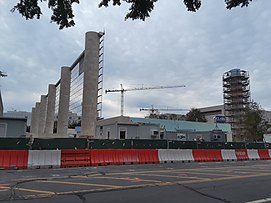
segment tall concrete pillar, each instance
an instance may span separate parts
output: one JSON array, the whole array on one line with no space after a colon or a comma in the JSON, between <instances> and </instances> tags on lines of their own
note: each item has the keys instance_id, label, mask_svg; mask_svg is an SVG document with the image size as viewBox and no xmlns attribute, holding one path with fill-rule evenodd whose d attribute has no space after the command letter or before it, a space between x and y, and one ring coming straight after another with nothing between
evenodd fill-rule
<instances>
[{"instance_id":1,"label":"tall concrete pillar","mask_svg":"<svg viewBox=\"0 0 271 203\"><path fill-rule=\"evenodd\" d=\"M48 134L53 134L55 110L56 92L56 86L53 84L49 84L48 88L47 105L47 110L45 126L45 133Z\"/></svg>"},{"instance_id":2,"label":"tall concrete pillar","mask_svg":"<svg viewBox=\"0 0 271 203\"><path fill-rule=\"evenodd\" d=\"M33 125L32 130L35 137L38 137L39 127L40 112L40 108L41 104L38 102L36 102L34 114L31 119L33 120Z\"/></svg>"},{"instance_id":3,"label":"tall concrete pillar","mask_svg":"<svg viewBox=\"0 0 271 203\"><path fill-rule=\"evenodd\" d=\"M36 109L34 106L32 109L31 120L30 133L32 134L36 134L37 132L38 127L37 124L37 120Z\"/></svg>"},{"instance_id":4,"label":"tall concrete pillar","mask_svg":"<svg viewBox=\"0 0 271 203\"><path fill-rule=\"evenodd\" d=\"M40 110L39 125L38 131L39 135L43 134L44 132L45 127L46 115L46 107L47 99L46 95L41 95Z\"/></svg>"},{"instance_id":5,"label":"tall concrete pillar","mask_svg":"<svg viewBox=\"0 0 271 203\"><path fill-rule=\"evenodd\" d=\"M95 138L96 123L97 115L97 107L98 85L99 63L99 44L101 35L96 32L87 32L85 42L84 61L83 66L84 72L83 95L82 109L81 130L81 136L87 136L91 138Z\"/></svg>"},{"instance_id":6,"label":"tall concrete pillar","mask_svg":"<svg viewBox=\"0 0 271 203\"><path fill-rule=\"evenodd\" d=\"M61 70L60 88L59 99L59 109L58 113L57 130L57 134L62 136L66 136L67 134L68 125L69 111L70 90L71 73L71 69L68 67L62 67Z\"/></svg>"}]
</instances>

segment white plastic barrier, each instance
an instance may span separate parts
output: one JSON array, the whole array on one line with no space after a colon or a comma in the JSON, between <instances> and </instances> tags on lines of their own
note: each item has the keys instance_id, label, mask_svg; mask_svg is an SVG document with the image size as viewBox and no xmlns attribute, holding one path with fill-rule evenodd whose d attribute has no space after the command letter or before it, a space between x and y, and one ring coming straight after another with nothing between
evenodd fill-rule
<instances>
[{"instance_id":1,"label":"white plastic barrier","mask_svg":"<svg viewBox=\"0 0 271 203\"><path fill-rule=\"evenodd\" d=\"M269 155L271 158L271 149L268 149Z\"/></svg>"},{"instance_id":2,"label":"white plastic barrier","mask_svg":"<svg viewBox=\"0 0 271 203\"><path fill-rule=\"evenodd\" d=\"M59 168L61 163L61 150L29 150L28 161L28 168Z\"/></svg>"},{"instance_id":3,"label":"white plastic barrier","mask_svg":"<svg viewBox=\"0 0 271 203\"><path fill-rule=\"evenodd\" d=\"M258 155L258 150L252 149L248 149L247 152L249 159L250 160L260 160L259 153Z\"/></svg>"},{"instance_id":4,"label":"white plastic barrier","mask_svg":"<svg viewBox=\"0 0 271 203\"><path fill-rule=\"evenodd\" d=\"M221 150L222 156L224 161L236 161L237 159L236 155L235 150L231 150L223 149Z\"/></svg>"},{"instance_id":5,"label":"white plastic barrier","mask_svg":"<svg viewBox=\"0 0 271 203\"><path fill-rule=\"evenodd\" d=\"M193 155L192 153L192 149L159 149L158 152L159 159L161 163L174 162L185 162L194 161Z\"/></svg>"}]
</instances>

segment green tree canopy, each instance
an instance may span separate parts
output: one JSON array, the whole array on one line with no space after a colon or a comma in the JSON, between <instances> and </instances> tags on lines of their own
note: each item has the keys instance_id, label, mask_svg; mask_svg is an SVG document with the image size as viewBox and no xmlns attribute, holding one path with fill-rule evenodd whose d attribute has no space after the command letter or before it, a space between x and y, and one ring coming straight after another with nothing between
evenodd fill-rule
<instances>
[{"instance_id":1,"label":"green tree canopy","mask_svg":"<svg viewBox=\"0 0 271 203\"><path fill-rule=\"evenodd\" d=\"M75 25L74 19L73 8L73 3L79 4L79 0L48 0L48 8L52 10L53 13L51 17L51 21L59 25L59 29L67 28ZM111 1L113 6L120 6L123 2L131 5L127 14L126 15L125 19L140 19L144 21L146 17L149 17L151 12L154 8L154 4L159 0L101 0L99 7L108 7ZM11 10L12 12L17 11L24 17L27 19L40 18L42 14L42 9L41 11L40 3L47 1L45 0L20 0ZM248 6L252 0L224 0L226 5L226 9L231 9L238 6L243 7ZM196 12L201 6L201 0L183 0L183 2L186 7L188 11Z\"/></svg>"},{"instance_id":2,"label":"green tree canopy","mask_svg":"<svg viewBox=\"0 0 271 203\"><path fill-rule=\"evenodd\" d=\"M263 139L263 134L267 132L267 131L270 126L264 117L263 110L260 105L255 102L251 102L245 109L245 112L243 117L244 129L244 138L248 141L262 141Z\"/></svg>"},{"instance_id":3,"label":"green tree canopy","mask_svg":"<svg viewBox=\"0 0 271 203\"><path fill-rule=\"evenodd\" d=\"M207 122L206 118L205 117L200 111L199 109L193 108L186 114L186 120L189 121L203 122Z\"/></svg>"}]
</instances>

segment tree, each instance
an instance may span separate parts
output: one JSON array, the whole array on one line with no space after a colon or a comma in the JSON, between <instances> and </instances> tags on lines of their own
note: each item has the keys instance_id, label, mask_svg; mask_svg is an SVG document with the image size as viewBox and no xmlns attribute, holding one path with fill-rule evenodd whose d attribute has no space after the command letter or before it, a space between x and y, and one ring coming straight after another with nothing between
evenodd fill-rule
<instances>
[{"instance_id":1,"label":"tree","mask_svg":"<svg viewBox=\"0 0 271 203\"><path fill-rule=\"evenodd\" d=\"M186 114L186 120L189 121L203 122L207 122L206 118L205 117L200 111L199 109L193 108Z\"/></svg>"},{"instance_id":2,"label":"tree","mask_svg":"<svg viewBox=\"0 0 271 203\"><path fill-rule=\"evenodd\" d=\"M251 102L245 109L245 112L243 117L244 131L244 138L248 141L262 141L263 139L263 134L267 132L267 131L270 126L266 120L264 119L263 110L260 105L255 102Z\"/></svg>"},{"instance_id":3,"label":"tree","mask_svg":"<svg viewBox=\"0 0 271 203\"><path fill-rule=\"evenodd\" d=\"M67 28L75 25L73 18L74 17L73 10L73 3L79 4L79 0L48 0L48 8L53 11L51 18L51 22L54 22L59 25L59 29ZM144 21L146 17L149 17L151 12L154 8L154 4L159 0L112 0L113 6L120 6L122 2L127 3L131 5L125 19L130 19L134 20L136 19L140 19ZM26 18L26 20L35 18L39 19L41 17L42 13L41 9L39 5L42 1L43 2L47 0L21 0L10 10L13 12L18 11L22 16ZM226 9L231 9L238 6L247 7L252 0L224 0L226 5ZM184 4L188 11L196 12L201 6L201 0L183 0ZM111 0L101 0L99 7L108 7Z\"/></svg>"}]
</instances>

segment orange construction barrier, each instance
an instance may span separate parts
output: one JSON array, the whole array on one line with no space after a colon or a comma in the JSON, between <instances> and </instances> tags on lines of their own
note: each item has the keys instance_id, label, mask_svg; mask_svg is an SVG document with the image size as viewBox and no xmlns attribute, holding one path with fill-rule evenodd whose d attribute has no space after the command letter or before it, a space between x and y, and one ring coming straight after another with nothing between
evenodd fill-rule
<instances>
[{"instance_id":1,"label":"orange construction barrier","mask_svg":"<svg viewBox=\"0 0 271 203\"><path fill-rule=\"evenodd\" d=\"M127 149L123 150L117 149L100 149L96 150L90 150L90 156L91 164L92 166L96 166L103 165L101 166L108 165L118 165L131 164L135 164L139 163L139 159L138 157L137 150L133 150Z\"/></svg>"},{"instance_id":2,"label":"orange construction barrier","mask_svg":"<svg viewBox=\"0 0 271 203\"><path fill-rule=\"evenodd\" d=\"M193 156L195 161L202 162L220 161L223 161L223 159L222 155L221 150L213 150L197 149L193 149L192 152Z\"/></svg>"},{"instance_id":3,"label":"orange construction barrier","mask_svg":"<svg viewBox=\"0 0 271 203\"><path fill-rule=\"evenodd\" d=\"M89 166L91 165L90 161L89 150L61 150L61 168L72 167L80 167Z\"/></svg>"},{"instance_id":4,"label":"orange construction barrier","mask_svg":"<svg viewBox=\"0 0 271 203\"><path fill-rule=\"evenodd\" d=\"M158 152L158 150L156 149L142 149L140 150L136 150L136 151L138 155L140 165L141 164L153 164L160 163Z\"/></svg>"},{"instance_id":5,"label":"orange construction barrier","mask_svg":"<svg viewBox=\"0 0 271 203\"><path fill-rule=\"evenodd\" d=\"M258 154L261 160L267 160L271 159L269 152L269 150L260 150L259 148L258 153Z\"/></svg>"},{"instance_id":6,"label":"orange construction barrier","mask_svg":"<svg viewBox=\"0 0 271 203\"><path fill-rule=\"evenodd\" d=\"M27 169L28 163L28 150L0 150L0 168L7 169Z\"/></svg>"}]
</instances>

